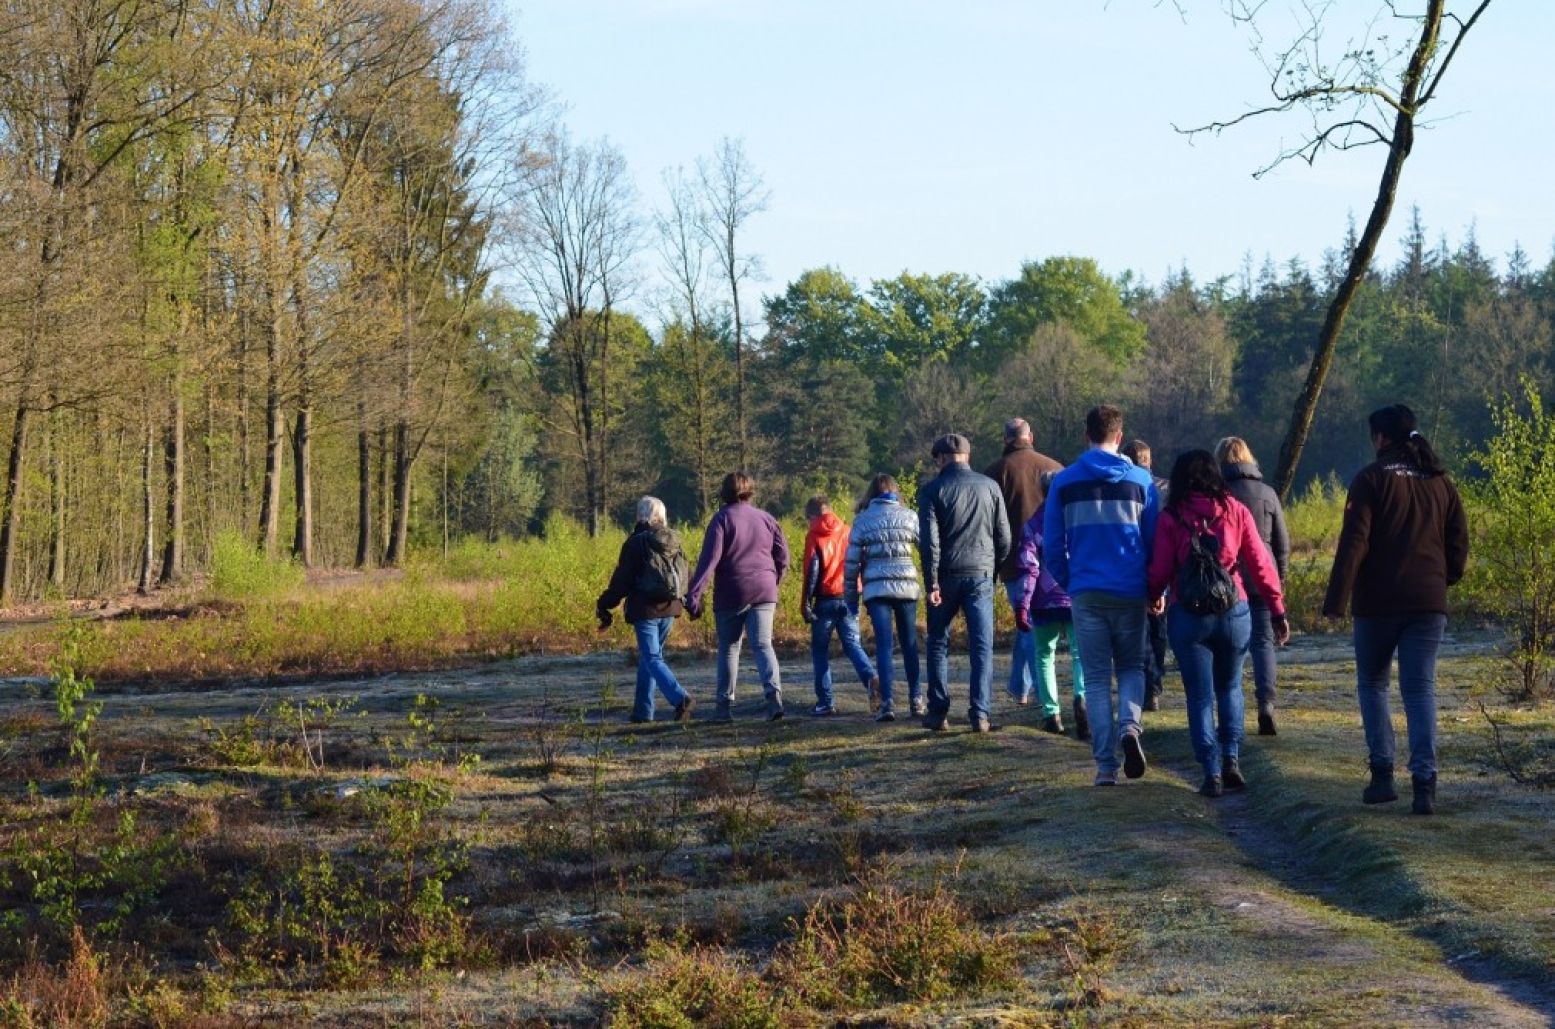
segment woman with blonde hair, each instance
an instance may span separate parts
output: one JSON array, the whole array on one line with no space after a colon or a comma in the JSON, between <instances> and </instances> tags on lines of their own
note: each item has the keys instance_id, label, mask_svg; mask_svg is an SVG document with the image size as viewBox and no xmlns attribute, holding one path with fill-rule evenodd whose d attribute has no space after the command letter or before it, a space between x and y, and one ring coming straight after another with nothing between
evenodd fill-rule
<instances>
[{"instance_id":1,"label":"woman with blonde hair","mask_svg":"<svg viewBox=\"0 0 1555 1029\"><path fill-rule=\"evenodd\" d=\"M657 497L643 496L636 506L636 526L622 546L618 561L607 587L596 602L596 615L601 632L608 628L612 620L611 610L624 600L626 621L633 626L638 648L638 666L631 722L652 722L655 708L653 688L656 684L674 708L676 722L688 721L694 704L663 658L663 647L674 621L683 610L681 597L687 581L687 564L678 535L668 528L666 507Z\"/></svg>"},{"instance_id":2,"label":"woman with blonde hair","mask_svg":"<svg viewBox=\"0 0 1555 1029\"><path fill-rule=\"evenodd\" d=\"M1290 543L1282 506L1275 490L1264 482L1258 465L1247 443L1241 437L1229 436L1220 440L1215 449L1215 456L1230 495L1240 501L1252 514L1257 532L1272 558L1282 585L1288 576ZM1259 735L1277 735L1275 712L1277 670L1274 634L1270 611L1260 594L1250 591L1248 600L1251 623L1249 651L1252 658Z\"/></svg>"}]
</instances>

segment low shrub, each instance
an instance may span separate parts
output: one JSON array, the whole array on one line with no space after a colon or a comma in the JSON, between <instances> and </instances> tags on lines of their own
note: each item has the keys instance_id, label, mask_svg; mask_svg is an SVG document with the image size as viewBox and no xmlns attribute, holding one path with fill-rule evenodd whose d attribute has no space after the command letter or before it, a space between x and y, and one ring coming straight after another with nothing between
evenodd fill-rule
<instances>
[{"instance_id":1,"label":"low shrub","mask_svg":"<svg viewBox=\"0 0 1555 1029\"><path fill-rule=\"evenodd\" d=\"M840 898L818 902L794 925L795 939L781 950L774 963L774 977L809 1006L825 1010L872 1006L890 1002L941 1000L951 996L974 997L1013 986L1019 979L1014 941L982 931L960 900L940 882L921 892L892 882L886 873L878 873L859 882Z\"/></svg>"},{"instance_id":2,"label":"low shrub","mask_svg":"<svg viewBox=\"0 0 1555 1029\"><path fill-rule=\"evenodd\" d=\"M604 988L609 1009L608 1024L613 1029L678 1029L699 1026L715 1029L775 1029L785 1025L780 998L744 958L723 949L660 940L649 943L642 967L607 979Z\"/></svg>"},{"instance_id":3,"label":"low shrub","mask_svg":"<svg viewBox=\"0 0 1555 1029\"><path fill-rule=\"evenodd\" d=\"M235 532L222 532L216 537L211 557L211 591L216 598L229 601L257 600L276 597L294 590L303 584L305 576L302 566L288 559L268 558L249 541Z\"/></svg>"}]
</instances>

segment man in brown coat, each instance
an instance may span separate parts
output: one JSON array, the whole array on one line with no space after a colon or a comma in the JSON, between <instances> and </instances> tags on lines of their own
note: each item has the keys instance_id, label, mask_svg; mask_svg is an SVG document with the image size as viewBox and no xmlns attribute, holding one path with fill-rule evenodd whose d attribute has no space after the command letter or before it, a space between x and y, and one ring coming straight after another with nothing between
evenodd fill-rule
<instances>
[{"instance_id":1,"label":"man in brown coat","mask_svg":"<svg viewBox=\"0 0 1555 1029\"><path fill-rule=\"evenodd\" d=\"M1015 417L1004 424L1004 446L1002 456L985 470L984 474L997 483L1003 496L1012 539L1018 541L1026 523L1042 503L1044 496L1041 484L1042 475L1047 471L1057 472L1064 466L1034 449L1032 431L1026 419ZM1032 645L1031 634L1016 629L1008 691L1017 704L1024 705L1030 703L1032 687L1030 651ZM1012 547L1010 555L998 566L997 573L1004 584L1012 609L1019 601L1024 573L1019 564L1017 547Z\"/></svg>"}]
</instances>

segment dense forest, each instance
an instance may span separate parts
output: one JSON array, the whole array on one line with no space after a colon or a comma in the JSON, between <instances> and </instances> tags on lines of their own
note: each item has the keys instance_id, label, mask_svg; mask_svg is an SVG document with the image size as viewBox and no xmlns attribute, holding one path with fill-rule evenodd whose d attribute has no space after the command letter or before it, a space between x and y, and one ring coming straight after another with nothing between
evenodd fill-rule
<instances>
[{"instance_id":1,"label":"dense forest","mask_svg":"<svg viewBox=\"0 0 1555 1029\"><path fill-rule=\"evenodd\" d=\"M1125 406L1129 429L1167 455L1235 431L1271 466L1348 244L1309 264L1252 259L1227 276L1173 270L1158 284L1067 254L1029 261L998 282L949 271L861 283L824 264L783 285L762 280L750 223L784 214L737 140L648 180L608 143L571 139L546 94L525 81L518 45L482 0L17 0L0 10L0 237L10 258L0 270L0 389L8 469L0 499L0 591L6 602L174 582L205 563L222 533L311 565L401 564L410 550L463 534L527 534L562 516L594 528L626 518L641 491L661 494L678 520L705 516L723 472L742 465L758 477L766 504L790 512L816 489L851 496L872 470L921 470L932 435L955 428L974 439L974 462L995 457L1000 422L1017 413L1032 421L1039 447L1066 461L1077 451L1082 411L1103 398ZM1482 253L1471 229L1451 243L1416 212L1401 234L1401 259L1368 278L1354 306L1301 475L1349 474L1365 456L1364 412L1385 401L1411 402L1443 452L1456 460L1490 434L1487 402L1528 374L1547 391L1555 310L1555 260Z\"/></svg>"}]
</instances>

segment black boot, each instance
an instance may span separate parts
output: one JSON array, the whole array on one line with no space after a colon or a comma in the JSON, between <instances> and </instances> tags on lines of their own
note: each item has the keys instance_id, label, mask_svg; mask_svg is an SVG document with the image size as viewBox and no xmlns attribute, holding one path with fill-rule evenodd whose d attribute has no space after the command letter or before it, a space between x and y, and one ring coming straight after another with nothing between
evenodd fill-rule
<instances>
[{"instance_id":1,"label":"black boot","mask_svg":"<svg viewBox=\"0 0 1555 1029\"><path fill-rule=\"evenodd\" d=\"M1246 782L1240 770L1238 758L1224 757L1222 763L1221 777L1225 790L1240 790L1246 787Z\"/></svg>"},{"instance_id":2,"label":"black boot","mask_svg":"<svg viewBox=\"0 0 1555 1029\"><path fill-rule=\"evenodd\" d=\"M1363 790L1363 804L1377 804L1391 802L1398 799L1394 784L1394 769L1390 766L1372 764L1370 767L1371 781Z\"/></svg>"},{"instance_id":3,"label":"black boot","mask_svg":"<svg viewBox=\"0 0 1555 1029\"><path fill-rule=\"evenodd\" d=\"M1436 778L1434 774L1429 777L1412 776L1413 799L1411 813L1423 815L1434 815L1435 807Z\"/></svg>"},{"instance_id":4,"label":"black boot","mask_svg":"<svg viewBox=\"0 0 1555 1029\"><path fill-rule=\"evenodd\" d=\"M1055 714L1045 718L1042 727L1044 732L1059 735L1063 735L1065 731L1060 715Z\"/></svg>"},{"instance_id":5,"label":"black boot","mask_svg":"<svg viewBox=\"0 0 1555 1029\"><path fill-rule=\"evenodd\" d=\"M1091 739L1090 728L1085 700L1083 696L1076 696L1073 701L1073 709L1075 733L1075 738L1080 741L1087 741Z\"/></svg>"},{"instance_id":6,"label":"black boot","mask_svg":"<svg viewBox=\"0 0 1555 1029\"><path fill-rule=\"evenodd\" d=\"M1223 795L1223 785L1221 777L1207 773L1198 792L1203 796L1210 798L1217 798Z\"/></svg>"},{"instance_id":7,"label":"black boot","mask_svg":"<svg viewBox=\"0 0 1555 1029\"><path fill-rule=\"evenodd\" d=\"M1264 736L1277 736L1274 707L1273 702L1259 703L1257 716L1258 726L1258 734Z\"/></svg>"}]
</instances>

